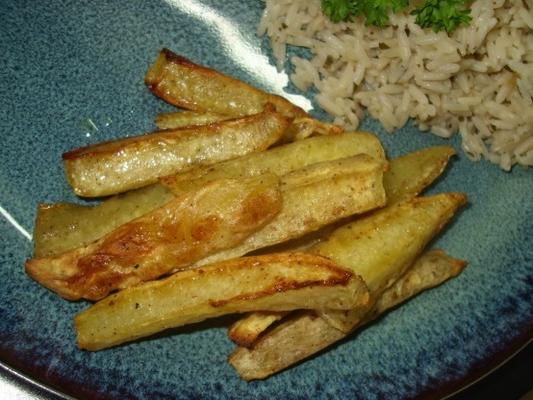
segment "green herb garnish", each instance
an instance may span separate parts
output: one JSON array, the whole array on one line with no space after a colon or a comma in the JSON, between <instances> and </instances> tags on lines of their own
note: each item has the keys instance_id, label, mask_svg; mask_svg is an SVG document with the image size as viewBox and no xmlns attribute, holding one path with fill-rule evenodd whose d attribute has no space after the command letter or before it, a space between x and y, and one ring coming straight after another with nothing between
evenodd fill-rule
<instances>
[{"instance_id":1,"label":"green herb garnish","mask_svg":"<svg viewBox=\"0 0 533 400\"><path fill-rule=\"evenodd\" d=\"M346 20L352 17L360 16L366 19L367 25L372 25L380 27L386 26L389 22L388 15L391 10L395 13L403 10L409 6L409 0L321 0L322 11L334 22L338 22ZM431 28L435 31L439 31L444 30L450 33L458 27L461 23L467 24L471 21L470 10L467 6L468 1L462 0L425 0L424 3L415 8L411 13L416 16L416 23L424 28Z\"/></svg>"},{"instance_id":2,"label":"green herb garnish","mask_svg":"<svg viewBox=\"0 0 533 400\"><path fill-rule=\"evenodd\" d=\"M449 0L445 1L439 0L426 0L424 4L413 11L412 14L416 16L416 23L424 28L432 28L435 32L444 30L449 33L453 31L462 23L467 24L471 21L470 10L466 5L464 0Z\"/></svg>"}]
</instances>

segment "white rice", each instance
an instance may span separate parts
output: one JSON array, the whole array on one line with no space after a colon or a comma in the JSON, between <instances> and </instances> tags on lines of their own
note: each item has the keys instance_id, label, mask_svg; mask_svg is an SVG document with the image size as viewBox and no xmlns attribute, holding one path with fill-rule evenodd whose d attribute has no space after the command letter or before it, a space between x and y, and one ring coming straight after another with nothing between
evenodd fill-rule
<instances>
[{"instance_id":1,"label":"white rice","mask_svg":"<svg viewBox=\"0 0 533 400\"><path fill-rule=\"evenodd\" d=\"M450 35L420 28L409 13L390 15L390 26L383 29L367 26L361 21L333 23L321 13L320 0L266 0L264 13L258 27L258 35L267 34L270 38L273 52L280 70L285 66L286 45L307 47L313 55L308 59L293 57L289 60L292 65L291 81L303 92L314 86L318 92L315 102L333 117L334 122L351 130L356 129L366 110L390 132L403 126L411 117L421 130L428 130L439 136L447 138L458 132L462 139L462 148L471 160L487 159L508 171L515 164L526 166L533 165L533 0L476 0L471 5L472 22L467 26L462 26Z\"/></svg>"}]
</instances>

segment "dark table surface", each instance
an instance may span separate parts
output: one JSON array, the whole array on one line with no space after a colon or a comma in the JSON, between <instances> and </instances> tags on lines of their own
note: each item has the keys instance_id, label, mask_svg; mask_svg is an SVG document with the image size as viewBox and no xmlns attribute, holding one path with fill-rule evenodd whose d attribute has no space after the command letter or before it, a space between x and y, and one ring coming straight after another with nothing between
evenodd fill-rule
<instances>
[{"instance_id":1,"label":"dark table surface","mask_svg":"<svg viewBox=\"0 0 533 400\"><path fill-rule=\"evenodd\" d=\"M523 399L529 392L533 391L533 342L530 342L525 348L487 376L471 386L450 398L454 400L487 399ZM529 398L533 397L533 393L529 393Z\"/></svg>"}]
</instances>

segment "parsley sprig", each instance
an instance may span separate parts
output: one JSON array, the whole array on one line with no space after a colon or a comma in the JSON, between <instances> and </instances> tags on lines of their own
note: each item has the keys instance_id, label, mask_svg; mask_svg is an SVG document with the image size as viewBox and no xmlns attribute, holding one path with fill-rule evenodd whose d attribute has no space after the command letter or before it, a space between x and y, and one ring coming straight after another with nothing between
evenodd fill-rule
<instances>
[{"instance_id":1,"label":"parsley sprig","mask_svg":"<svg viewBox=\"0 0 533 400\"><path fill-rule=\"evenodd\" d=\"M409 6L409 0L321 0L322 11L334 22L344 21L352 17L361 16L365 18L367 24L382 27L386 26L389 22L388 15L391 10L396 13L405 9ZM422 4L418 5L411 13L416 16L416 23L424 28L431 28L435 31L440 31L444 30L449 33L456 29L460 24L467 24L471 21L470 10L467 4L469 0L425 0Z\"/></svg>"},{"instance_id":2,"label":"parsley sprig","mask_svg":"<svg viewBox=\"0 0 533 400\"><path fill-rule=\"evenodd\" d=\"M448 32L454 31L461 23L468 24L472 18L470 15L470 9L465 6L465 1L461 0L449 0L445 1L439 0L426 0L424 4L412 11L412 15L416 15L416 23L424 28L431 28L435 31L439 31L444 30Z\"/></svg>"}]
</instances>

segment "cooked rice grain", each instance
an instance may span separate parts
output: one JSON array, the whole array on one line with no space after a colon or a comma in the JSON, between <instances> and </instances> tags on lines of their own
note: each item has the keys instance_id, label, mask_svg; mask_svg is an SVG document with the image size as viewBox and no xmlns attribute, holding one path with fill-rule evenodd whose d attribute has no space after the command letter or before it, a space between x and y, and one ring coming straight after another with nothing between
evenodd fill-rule
<instances>
[{"instance_id":1,"label":"cooked rice grain","mask_svg":"<svg viewBox=\"0 0 533 400\"><path fill-rule=\"evenodd\" d=\"M258 35L268 34L279 70L284 67L287 45L307 47L312 55L310 59L292 57L291 81L303 92L314 86L318 92L315 98L318 105L333 116L334 122L351 130L356 129L366 110L390 132L404 125L412 117L419 128L447 138L458 132L461 136L463 149L471 160L484 158L509 171L514 164L533 166L533 2L529 0L477 0L471 4L472 23L468 26L461 26L451 35L420 28L408 13L390 15L390 26L383 29L367 26L359 19L349 22L333 23L321 13L320 0L266 0L264 12L258 28Z\"/></svg>"}]
</instances>

